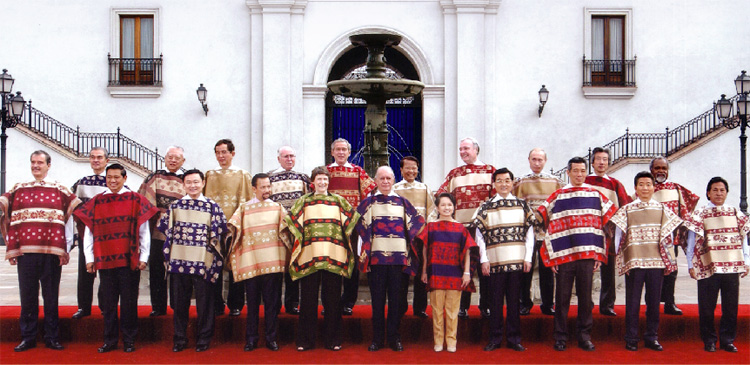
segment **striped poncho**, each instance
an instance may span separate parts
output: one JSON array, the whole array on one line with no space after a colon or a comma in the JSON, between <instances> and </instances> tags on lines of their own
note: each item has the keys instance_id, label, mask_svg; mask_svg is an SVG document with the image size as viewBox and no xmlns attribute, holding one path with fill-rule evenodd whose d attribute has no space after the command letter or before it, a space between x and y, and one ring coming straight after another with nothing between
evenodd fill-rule
<instances>
[{"instance_id":1,"label":"striped poncho","mask_svg":"<svg viewBox=\"0 0 750 365\"><path fill-rule=\"evenodd\" d=\"M457 167L450 171L444 182L436 192L436 195L446 192L451 194L456 198L455 219L468 227L472 224L472 219L475 211L481 204L496 194L493 186L491 177L496 168L491 165L480 165L469 164Z\"/></svg>"},{"instance_id":2,"label":"striped poncho","mask_svg":"<svg viewBox=\"0 0 750 365\"><path fill-rule=\"evenodd\" d=\"M463 224L453 221L438 220L427 224L420 234L416 238L426 250L426 270L428 277L428 290L462 290L472 292L476 291L472 280L466 288L461 288L464 266L466 255L470 254L470 271L473 275L479 261L479 254L477 245Z\"/></svg>"},{"instance_id":3,"label":"striped poncho","mask_svg":"<svg viewBox=\"0 0 750 365\"><path fill-rule=\"evenodd\" d=\"M535 215L527 203L515 198L486 201L477 211L474 223L484 239L486 244L487 257L489 261L491 273L505 272L522 270L526 255L526 236L528 231L533 228L536 223Z\"/></svg>"},{"instance_id":4,"label":"striped poncho","mask_svg":"<svg viewBox=\"0 0 750 365\"><path fill-rule=\"evenodd\" d=\"M718 206L711 206L696 210L685 222L685 227L696 234L696 242L692 257L692 265L699 280L716 274L745 272L745 261L742 248L743 238L750 233L750 219L734 207L724 205Z\"/></svg>"},{"instance_id":5,"label":"striped poncho","mask_svg":"<svg viewBox=\"0 0 750 365\"><path fill-rule=\"evenodd\" d=\"M138 192L146 198L149 202L160 210L160 214L152 219L155 226L173 202L185 196L186 194L182 178L182 176L165 170L157 170L146 178L141 185ZM157 229L152 231L152 239L162 240L166 239L161 231Z\"/></svg>"},{"instance_id":6,"label":"striped poncho","mask_svg":"<svg viewBox=\"0 0 750 365\"><path fill-rule=\"evenodd\" d=\"M523 200L528 203L530 207L536 214L537 210L546 200L554 192L563 187L563 183L555 176L543 172L538 174L533 173L517 178L514 182L514 187L511 193L519 199ZM544 228L541 223L541 217L537 217L537 224L534 229L535 237L537 242L544 240Z\"/></svg>"},{"instance_id":7,"label":"striped poncho","mask_svg":"<svg viewBox=\"0 0 750 365\"><path fill-rule=\"evenodd\" d=\"M280 204L289 212L296 200L308 192L311 184L310 178L306 174L280 168L280 169L269 172L272 192L269 199Z\"/></svg>"},{"instance_id":8,"label":"striped poncho","mask_svg":"<svg viewBox=\"0 0 750 365\"><path fill-rule=\"evenodd\" d=\"M359 204L370 192L374 190L376 186L374 181L369 177L367 173L362 167L348 163L343 166L334 163L326 167L331 175L330 177L329 192L335 194L339 195L347 200L347 201L353 208L357 208Z\"/></svg>"},{"instance_id":9,"label":"striped poncho","mask_svg":"<svg viewBox=\"0 0 750 365\"><path fill-rule=\"evenodd\" d=\"M665 205L680 218L684 220L688 218L695 208L700 197L696 195L686 188L673 182L668 181L663 183L657 183L654 187L654 191L653 199ZM682 231L677 234L674 244L686 248L686 231Z\"/></svg>"}]
</instances>

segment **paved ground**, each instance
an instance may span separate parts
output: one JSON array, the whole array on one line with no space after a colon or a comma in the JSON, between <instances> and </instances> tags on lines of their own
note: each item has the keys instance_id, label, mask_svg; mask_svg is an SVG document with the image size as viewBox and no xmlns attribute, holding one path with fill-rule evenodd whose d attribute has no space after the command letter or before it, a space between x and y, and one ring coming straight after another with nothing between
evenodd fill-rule
<instances>
[{"instance_id":1,"label":"paved ground","mask_svg":"<svg viewBox=\"0 0 750 365\"><path fill-rule=\"evenodd\" d=\"M11 266L6 259L0 265L0 306L20 305L17 271L15 266ZM78 252L75 248L71 255L70 263L63 267L60 289L59 306L77 305L76 292ZM675 294L677 303L697 304L697 286L695 281L688 276L685 255L678 256L679 272ZM149 305L148 272L144 271L141 278L140 287L139 305ZM750 276L741 280L740 297L740 304L750 304ZM624 305L625 291L623 277L618 277L617 305ZM359 304L370 304L369 290L365 285L360 286ZM598 305L599 289L598 273L595 278L594 302ZM0 246L0 257L5 257L5 246ZM474 295L472 299L475 305L478 300L478 296ZM94 304L98 301L94 295ZM99 285L98 278L94 285Z\"/></svg>"}]
</instances>

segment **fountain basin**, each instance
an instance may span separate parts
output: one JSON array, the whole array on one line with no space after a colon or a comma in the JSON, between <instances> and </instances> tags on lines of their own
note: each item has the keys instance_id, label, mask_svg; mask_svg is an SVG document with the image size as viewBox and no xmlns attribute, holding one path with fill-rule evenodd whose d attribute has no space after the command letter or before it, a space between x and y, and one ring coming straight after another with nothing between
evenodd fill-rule
<instances>
[{"instance_id":1,"label":"fountain basin","mask_svg":"<svg viewBox=\"0 0 750 365\"><path fill-rule=\"evenodd\" d=\"M331 81L327 85L333 93L350 97L360 98L365 100L401 98L413 96L424 90L424 84L418 81L408 80L379 79L371 78L365 78L364 79Z\"/></svg>"}]
</instances>

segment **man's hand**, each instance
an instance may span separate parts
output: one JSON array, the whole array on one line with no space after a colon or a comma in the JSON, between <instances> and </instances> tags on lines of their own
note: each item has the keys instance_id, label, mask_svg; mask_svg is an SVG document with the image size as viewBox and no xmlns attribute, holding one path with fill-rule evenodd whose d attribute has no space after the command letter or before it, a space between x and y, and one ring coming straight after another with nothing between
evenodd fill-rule
<instances>
[{"instance_id":1,"label":"man's hand","mask_svg":"<svg viewBox=\"0 0 750 365\"><path fill-rule=\"evenodd\" d=\"M13 257L9 259L9 263L12 265L16 265L17 263L17 258L15 257Z\"/></svg>"},{"instance_id":2,"label":"man's hand","mask_svg":"<svg viewBox=\"0 0 750 365\"><path fill-rule=\"evenodd\" d=\"M595 261L593 270L594 272L596 271L600 268L602 263L599 261Z\"/></svg>"},{"instance_id":3,"label":"man's hand","mask_svg":"<svg viewBox=\"0 0 750 365\"><path fill-rule=\"evenodd\" d=\"M689 274L691 278L697 280L697 277L695 273L695 269L694 268L690 268L689 270ZM747 273L746 271L745 276ZM744 278L744 275L743 276Z\"/></svg>"},{"instance_id":4,"label":"man's hand","mask_svg":"<svg viewBox=\"0 0 750 365\"><path fill-rule=\"evenodd\" d=\"M557 274L558 272L558 265L553 265L553 266L549 268L552 270L554 274Z\"/></svg>"},{"instance_id":5,"label":"man's hand","mask_svg":"<svg viewBox=\"0 0 750 365\"><path fill-rule=\"evenodd\" d=\"M740 277L743 278L747 276L750 271L750 266L746 265L744 267L745 271L746 272L742 273Z\"/></svg>"},{"instance_id":6,"label":"man's hand","mask_svg":"<svg viewBox=\"0 0 750 365\"><path fill-rule=\"evenodd\" d=\"M68 253L66 252L64 255L60 256L59 262L60 260L60 266L67 265L69 262L69 258L70 258Z\"/></svg>"},{"instance_id":7,"label":"man's hand","mask_svg":"<svg viewBox=\"0 0 750 365\"><path fill-rule=\"evenodd\" d=\"M88 273L92 273L92 274L96 272L96 270L94 266L94 263L87 263L86 266L86 270Z\"/></svg>"},{"instance_id":8,"label":"man's hand","mask_svg":"<svg viewBox=\"0 0 750 365\"><path fill-rule=\"evenodd\" d=\"M491 275L490 274L490 266L489 262L486 262L481 264L481 269L482 275L487 276Z\"/></svg>"},{"instance_id":9,"label":"man's hand","mask_svg":"<svg viewBox=\"0 0 750 365\"><path fill-rule=\"evenodd\" d=\"M523 264L523 272L527 273L531 271L532 263L527 261L526 260Z\"/></svg>"},{"instance_id":10,"label":"man's hand","mask_svg":"<svg viewBox=\"0 0 750 365\"><path fill-rule=\"evenodd\" d=\"M147 266L147 263L142 261L140 261L138 266L137 269L140 270L145 270Z\"/></svg>"}]
</instances>

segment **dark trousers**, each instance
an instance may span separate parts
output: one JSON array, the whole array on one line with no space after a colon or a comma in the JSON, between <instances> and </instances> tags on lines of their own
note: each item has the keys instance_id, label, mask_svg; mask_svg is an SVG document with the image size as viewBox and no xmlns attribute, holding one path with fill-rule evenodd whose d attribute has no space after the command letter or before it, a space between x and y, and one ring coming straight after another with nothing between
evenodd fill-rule
<instances>
[{"instance_id":1,"label":"dark trousers","mask_svg":"<svg viewBox=\"0 0 750 365\"><path fill-rule=\"evenodd\" d=\"M669 274L664 276L663 284L661 290L661 297L660 301L668 305L675 305L675 299L674 295L676 279L678 274L677 269L675 271ZM674 249L675 259L678 255L678 247L676 245Z\"/></svg>"},{"instance_id":2,"label":"dark trousers","mask_svg":"<svg viewBox=\"0 0 750 365\"><path fill-rule=\"evenodd\" d=\"M600 292L599 309L601 311L605 309L614 310L614 306L616 299L616 276L615 272L616 264L616 255L608 255L608 264L602 264L600 268L601 288Z\"/></svg>"},{"instance_id":3,"label":"dark trousers","mask_svg":"<svg viewBox=\"0 0 750 365\"><path fill-rule=\"evenodd\" d=\"M257 344L259 337L258 329L259 325L259 308L262 296L264 311L265 338L267 343L276 341L278 329L278 315L281 307L280 296L284 273L274 273L257 276L244 281L244 288L247 298L248 311L247 314L246 337L246 343L252 343Z\"/></svg>"},{"instance_id":4,"label":"dark trousers","mask_svg":"<svg viewBox=\"0 0 750 365\"><path fill-rule=\"evenodd\" d=\"M83 248L81 244L79 244L78 249L78 270L77 295L78 309L82 310L86 313L91 313L93 297L93 287L96 276L96 273L88 273L86 269L86 262ZM99 294L102 292L100 287Z\"/></svg>"},{"instance_id":5,"label":"dark trousers","mask_svg":"<svg viewBox=\"0 0 750 365\"><path fill-rule=\"evenodd\" d=\"M141 271L137 270L132 270L128 267L119 267L119 268L99 270L100 280L100 286L102 286L102 291L100 307L103 314L105 323L104 334L104 343L109 344L116 345L118 341L119 331L120 326L122 330L123 343L134 343L137 333L138 324L137 321L137 307L138 291ZM120 305L120 320L118 320L118 302Z\"/></svg>"},{"instance_id":6,"label":"dark trousers","mask_svg":"<svg viewBox=\"0 0 750 365\"><path fill-rule=\"evenodd\" d=\"M400 341L399 330L401 315L401 310L400 310L403 279L403 265L372 265L368 274L368 279L371 293L372 307L373 343L384 344L386 338L392 344ZM387 324L385 313L386 295L388 302Z\"/></svg>"},{"instance_id":7,"label":"dark trousers","mask_svg":"<svg viewBox=\"0 0 750 365\"><path fill-rule=\"evenodd\" d=\"M626 327L625 340L629 342L637 342L639 339L638 335L639 325L639 317L641 302L641 298L644 285L646 290L645 297L646 307L646 319L647 323L644 335L644 340L650 342L656 341L659 338L657 334L659 322L660 297L662 282L664 278L664 270L659 268L651 269L642 269L636 268L628 271L625 278L626 284Z\"/></svg>"},{"instance_id":8,"label":"dark trousers","mask_svg":"<svg viewBox=\"0 0 750 365\"><path fill-rule=\"evenodd\" d=\"M413 292L412 313L414 314L424 312L427 306L427 294L426 285L421 280L420 274L413 277L407 274L403 274L403 278L401 300L401 312L402 316L408 311L408 294L409 282L413 279ZM422 272L420 267L418 273Z\"/></svg>"},{"instance_id":9,"label":"dark trousers","mask_svg":"<svg viewBox=\"0 0 750 365\"><path fill-rule=\"evenodd\" d=\"M214 284L197 275L181 274L170 274L170 283L174 313L174 334L173 341L175 345L185 345L188 343L187 334L187 330L192 293L195 292L197 315L197 331L196 345L209 345L213 335L215 326L214 299Z\"/></svg>"},{"instance_id":10,"label":"dark trousers","mask_svg":"<svg viewBox=\"0 0 750 365\"><path fill-rule=\"evenodd\" d=\"M291 277L287 271L284 275L284 306L287 311L293 308L297 308L299 304L299 281L293 281Z\"/></svg>"},{"instance_id":11,"label":"dark trousers","mask_svg":"<svg viewBox=\"0 0 750 365\"><path fill-rule=\"evenodd\" d=\"M578 311L576 324L578 341L591 341L591 331L593 324L593 318L592 313L593 305L591 297L593 276L594 259L585 259L583 260L578 260L558 265L558 269L555 296L556 309L554 317L554 340L568 341L568 335L567 321L574 282L578 299Z\"/></svg>"},{"instance_id":12,"label":"dark trousers","mask_svg":"<svg viewBox=\"0 0 750 365\"><path fill-rule=\"evenodd\" d=\"M39 292L40 284L44 303L44 339L47 341L59 339L59 328L58 305L59 287L61 276L61 268L58 255L50 254L27 253L17 258L17 267L21 304L20 325L22 340L27 341L35 341L38 332Z\"/></svg>"},{"instance_id":13,"label":"dark trousers","mask_svg":"<svg viewBox=\"0 0 750 365\"><path fill-rule=\"evenodd\" d=\"M359 285L360 273L358 269L358 260L355 258L353 270L351 277L343 279L343 292L341 297L342 307L353 308L357 301ZM356 240L352 242L357 242Z\"/></svg>"},{"instance_id":14,"label":"dark trousers","mask_svg":"<svg viewBox=\"0 0 750 365\"><path fill-rule=\"evenodd\" d=\"M491 273L489 277L489 299L490 303L489 332L489 343L497 344L501 344L503 333L503 299L507 304L507 342L513 344L519 344L521 341L519 308L520 304L519 296L520 292L521 280L523 271L518 271Z\"/></svg>"},{"instance_id":15,"label":"dark trousers","mask_svg":"<svg viewBox=\"0 0 750 365\"><path fill-rule=\"evenodd\" d=\"M554 305L554 298L555 280L553 271L544 265L539 258L539 250L544 242L536 241L532 259L532 269L527 273L522 273L522 282L520 288L520 298L522 307L533 308L533 301L531 297L531 286L535 267L538 267L538 271L540 292L543 307L552 309Z\"/></svg>"},{"instance_id":16,"label":"dark trousers","mask_svg":"<svg viewBox=\"0 0 750 365\"><path fill-rule=\"evenodd\" d=\"M719 292L721 293L721 309L722 313L719 328L719 337L720 345L725 345L732 344L736 337L739 294L739 273L731 273L729 274L716 274L704 279L698 280L698 293L699 315L700 331L703 342L707 344L715 344L717 340L717 334L714 325L714 313L717 303Z\"/></svg>"},{"instance_id":17,"label":"dark trousers","mask_svg":"<svg viewBox=\"0 0 750 365\"><path fill-rule=\"evenodd\" d=\"M311 349L315 347L317 328L318 295L320 290L322 303L325 311L323 323L323 334L326 347L341 346L342 318L341 289L343 276L323 270L311 274L299 279L301 296L300 301L300 311L297 332L296 346Z\"/></svg>"},{"instance_id":18,"label":"dark trousers","mask_svg":"<svg viewBox=\"0 0 750 365\"><path fill-rule=\"evenodd\" d=\"M149 273L149 285L152 310L157 312L166 313L167 305L167 284L165 264L165 259L163 254L164 242L161 240L151 239L150 253L148 261Z\"/></svg>"},{"instance_id":19,"label":"dark trousers","mask_svg":"<svg viewBox=\"0 0 750 365\"><path fill-rule=\"evenodd\" d=\"M245 288L243 283L235 283L232 274L222 270L215 285L215 309L223 311L225 305L231 310L235 309L242 310L245 304ZM224 276L228 276L229 280L228 293L226 303L223 298L223 280Z\"/></svg>"},{"instance_id":20,"label":"dark trousers","mask_svg":"<svg viewBox=\"0 0 750 365\"><path fill-rule=\"evenodd\" d=\"M489 277L482 275L481 270L479 266L474 269L477 273L479 281L479 306L480 310L483 310L489 308L490 303L487 295L485 295L489 289ZM460 306L460 310L468 310L470 306L471 302L471 297L472 293L467 291L462 291L461 296ZM476 228L467 228L470 233L472 238L476 238Z\"/></svg>"}]
</instances>

